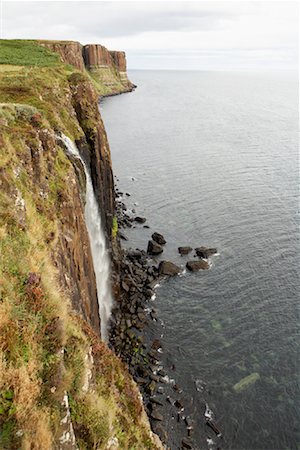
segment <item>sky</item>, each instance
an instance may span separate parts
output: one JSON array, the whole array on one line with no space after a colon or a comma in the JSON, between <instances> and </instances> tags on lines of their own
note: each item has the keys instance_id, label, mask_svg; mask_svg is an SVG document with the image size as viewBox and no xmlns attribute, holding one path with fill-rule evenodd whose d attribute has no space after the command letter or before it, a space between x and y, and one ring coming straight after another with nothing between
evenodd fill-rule
<instances>
[{"instance_id":1,"label":"sky","mask_svg":"<svg viewBox=\"0 0 300 450\"><path fill-rule=\"evenodd\" d=\"M280 1L189 1L64 1L5 1L1 2L1 37L6 39L19 38L76 40L83 44L99 43L112 50L122 50L126 52L129 69L205 70L292 70L298 67L298 2Z\"/></svg>"}]
</instances>

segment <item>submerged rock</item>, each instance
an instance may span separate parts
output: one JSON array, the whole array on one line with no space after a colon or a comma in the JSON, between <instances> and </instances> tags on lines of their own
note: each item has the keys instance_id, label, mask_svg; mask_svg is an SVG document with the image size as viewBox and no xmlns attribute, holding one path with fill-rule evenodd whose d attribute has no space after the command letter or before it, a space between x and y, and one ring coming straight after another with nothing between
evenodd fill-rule
<instances>
[{"instance_id":1,"label":"submerged rock","mask_svg":"<svg viewBox=\"0 0 300 450\"><path fill-rule=\"evenodd\" d=\"M189 254L192 250L192 248L188 246L184 246L182 247L178 247L178 251L181 255L185 255Z\"/></svg>"},{"instance_id":2,"label":"submerged rock","mask_svg":"<svg viewBox=\"0 0 300 450\"><path fill-rule=\"evenodd\" d=\"M152 255L156 255L161 253L163 252L163 248L157 242L153 241L149 241L148 243L147 252L148 253Z\"/></svg>"},{"instance_id":3,"label":"submerged rock","mask_svg":"<svg viewBox=\"0 0 300 450\"><path fill-rule=\"evenodd\" d=\"M166 244L166 240L165 240L164 236L156 232L155 231L152 235L152 239L159 244L162 245Z\"/></svg>"},{"instance_id":4,"label":"submerged rock","mask_svg":"<svg viewBox=\"0 0 300 450\"><path fill-rule=\"evenodd\" d=\"M142 224L146 222L146 218L138 216L137 215L134 219L137 223L141 223Z\"/></svg>"},{"instance_id":5,"label":"submerged rock","mask_svg":"<svg viewBox=\"0 0 300 450\"><path fill-rule=\"evenodd\" d=\"M255 372L247 376L242 379L232 387L238 393L244 390L250 386L250 385L255 383L260 377L259 373Z\"/></svg>"},{"instance_id":6,"label":"submerged rock","mask_svg":"<svg viewBox=\"0 0 300 450\"><path fill-rule=\"evenodd\" d=\"M199 256L200 258L204 258L206 259L210 256L217 253L217 249L215 248L211 248L203 247L204 246L196 248L195 247L195 251L198 257Z\"/></svg>"},{"instance_id":7,"label":"submerged rock","mask_svg":"<svg viewBox=\"0 0 300 450\"><path fill-rule=\"evenodd\" d=\"M180 273L181 270L180 267L169 261L161 261L158 268L159 272L160 275L173 276L174 276Z\"/></svg>"},{"instance_id":8,"label":"submerged rock","mask_svg":"<svg viewBox=\"0 0 300 450\"><path fill-rule=\"evenodd\" d=\"M193 272L201 270L205 270L209 269L209 265L207 261L201 260L197 261L188 261L186 265L187 269Z\"/></svg>"}]
</instances>

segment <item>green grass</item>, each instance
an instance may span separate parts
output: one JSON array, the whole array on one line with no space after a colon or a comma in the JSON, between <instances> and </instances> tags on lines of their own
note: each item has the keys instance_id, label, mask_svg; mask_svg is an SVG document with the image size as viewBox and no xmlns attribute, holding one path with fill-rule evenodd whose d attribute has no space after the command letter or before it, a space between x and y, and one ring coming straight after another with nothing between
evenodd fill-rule
<instances>
[{"instance_id":1,"label":"green grass","mask_svg":"<svg viewBox=\"0 0 300 450\"><path fill-rule=\"evenodd\" d=\"M113 217L112 226L112 237L115 238L116 238L118 230L118 224L116 216Z\"/></svg>"},{"instance_id":2,"label":"green grass","mask_svg":"<svg viewBox=\"0 0 300 450\"><path fill-rule=\"evenodd\" d=\"M38 44L34 41L14 40L0 40L0 64L16 65L21 66L36 66L43 67L56 66L61 64L59 56L51 52L47 49Z\"/></svg>"}]
</instances>

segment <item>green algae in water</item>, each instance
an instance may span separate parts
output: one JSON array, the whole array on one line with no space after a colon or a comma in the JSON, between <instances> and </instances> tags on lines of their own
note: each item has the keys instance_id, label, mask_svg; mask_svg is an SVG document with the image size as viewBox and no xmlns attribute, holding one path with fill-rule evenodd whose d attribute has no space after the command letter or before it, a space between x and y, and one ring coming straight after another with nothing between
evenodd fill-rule
<instances>
[{"instance_id":1,"label":"green algae in water","mask_svg":"<svg viewBox=\"0 0 300 450\"><path fill-rule=\"evenodd\" d=\"M233 389L238 393L248 388L250 385L255 383L260 377L259 373L255 372L253 372L253 373L243 378L237 383L233 386Z\"/></svg>"},{"instance_id":2,"label":"green algae in water","mask_svg":"<svg viewBox=\"0 0 300 450\"><path fill-rule=\"evenodd\" d=\"M214 331L221 331L222 327L222 326L220 322L214 319L212 320L211 321L211 325Z\"/></svg>"}]
</instances>

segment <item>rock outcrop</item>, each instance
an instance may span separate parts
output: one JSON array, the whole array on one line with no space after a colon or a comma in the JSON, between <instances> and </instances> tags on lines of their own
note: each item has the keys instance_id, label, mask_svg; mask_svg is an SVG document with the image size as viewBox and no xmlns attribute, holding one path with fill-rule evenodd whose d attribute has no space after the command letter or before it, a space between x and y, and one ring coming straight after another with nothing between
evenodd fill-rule
<instances>
[{"instance_id":1,"label":"rock outcrop","mask_svg":"<svg viewBox=\"0 0 300 450\"><path fill-rule=\"evenodd\" d=\"M61 60L67 64L71 64L72 65L79 70L84 71L85 67L84 60L82 56L82 46L79 42L73 41L40 41L40 44L48 48L52 51L59 54Z\"/></svg>"},{"instance_id":2,"label":"rock outcrop","mask_svg":"<svg viewBox=\"0 0 300 450\"><path fill-rule=\"evenodd\" d=\"M64 63L73 65L77 69L83 72L87 70L95 84L99 94L103 96L110 95L114 95L131 91L135 88L135 85L129 81L127 74L126 59L125 52L115 51L110 51L100 44L91 44L83 46L78 42L72 41L50 41L44 40L39 42L40 44L54 52L58 53L61 59Z\"/></svg>"},{"instance_id":3,"label":"rock outcrop","mask_svg":"<svg viewBox=\"0 0 300 450\"><path fill-rule=\"evenodd\" d=\"M104 46L97 44L91 44L83 46L83 57L86 66L91 73L94 79L101 82L112 91L111 94L117 94L117 93L130 91L135 87L129 80L127 76L126 59L124 52L112 51L108 51Z\"/></svg>"}]
</instances>

